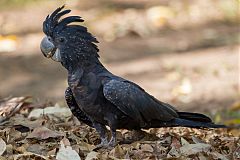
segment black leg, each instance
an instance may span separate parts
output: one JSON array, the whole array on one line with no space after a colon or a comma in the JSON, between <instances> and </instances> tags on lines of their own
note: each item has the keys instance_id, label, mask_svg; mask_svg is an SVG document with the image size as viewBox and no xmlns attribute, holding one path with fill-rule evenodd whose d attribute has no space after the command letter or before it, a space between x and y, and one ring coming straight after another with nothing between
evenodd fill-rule
<instances>
[{"instance_id":1,"label":"black leg","mask_svg":"<svg viewBox=\"0 0 240 160\"><path fill-rule=\"evenodd\" d=\"M93 123L94 128L96 129L99 134L101 139L101 143L96 146L96 148L100 148L104 147L104 148L108 146L108 141L107 137L108 139L107 134L107 130L105 126L106 125L103 125L99 123L95 123L97 122Z\"/></svg>"},{"instance_id":2,"label":"black leg","mask_svg":"<svg viewBox=\"0 0 240 160\"><path fill-rule=\"evenodd\" d=\"M111 138L108 144L109 147L115 147L117 143L116 138L116 129L112 129L111 127Z\"/></svg>"},{"instance_id":3,"label":"black leg","mask_svg":"<svg viewBox=\"0 0 240 160\"><path fill-rule=\"evenodd\" d=\"M116 122L117 122L114 116L115 115L112 115L108 117L108 124L110 128L111 132L111 138L108 144L109 147L115 147L117 143L116 136L116 126L117 126Z\"/></svg>"},{"instance_id":4,"label":"black leg","mask_svg":"<svg viewBox=\"0 0 240 160\"><path fill-rule=\"evenodd\" d=\"M93 127L92 121L88 118L86 114L81 110L76 102L76 100L75 100L72 92L70 88L71 87L68 87L65 92L65 99L67 104L75 117L77 117L77 118L79 121L84 123L90 126L91 127Z\"/></svg>"}]
</instances>

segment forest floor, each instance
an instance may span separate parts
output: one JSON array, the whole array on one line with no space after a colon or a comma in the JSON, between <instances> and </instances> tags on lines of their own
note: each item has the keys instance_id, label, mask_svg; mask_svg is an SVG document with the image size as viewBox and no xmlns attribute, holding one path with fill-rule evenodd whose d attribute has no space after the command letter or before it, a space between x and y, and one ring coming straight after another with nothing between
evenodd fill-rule
<instances>
[{"instance_id":1,"label":"forest floor","mask_svg":"<svg viewBox=\"0 0 240 160\"><path fill-rule=\"evenodd\" d=\"M195 111L194 110L207 112L211 111L213 112L231 105L238 100L238 77L239 71L238 67L239 49L239 45L231 45L200 49L183 52L165 52L156 54L154 50L154 44L157 45L160 40L155 38L150 38L134 42L134 38L125 38L111 42L105 42L100 40L100 53L101 59L108 69L115 74L135 82L141 86L147 91L159 99L178 106L182 109ZM14 53L1 53L0 66L0 71L1 75L6 75L0 77L1 84L7 84L0 86L1 96L26 96L30 95L44 101L49 100L56 102L64 102L64 91L67 85L66 77L67 77L66 71L61 65L43 57L39 50L38 43L27 49L20 49ZM43 34L31 34L22 38L23 46L29 45L30 41L35 41L40 42Z\"/></svg>"},{"instance_id":2,"label":"forest floor","mask_svg":"<svg viewBox=\"0 0 240 160\"><path fill-rule=\"evenodd\" d=\"M9 37L0 37L0 44L5 38L11 41L10 52L1 52L5 45L1 45L0 49L0 124L0 160L51 159L67 160L92 159L190 159L203 160L208 159L235 160L240 159L239 123L240 125L239 78L239 28L235 23L213 22L180 29L163 29L159 32L148 35L141 35L144 33L133 30L121 37L109 37L104 32L93 27L97 22L90 26L90 31L96 34L99 42L101 61L113 73L135 82L141 86L148 92L160 100L171 104L181 111L201 112L210 116L214 122L229 125L229 129L191 129L182 127L172 128L164 128L145 130L144 138L127 144L122 141L137 137L134 132L123 130L118 131L118 144L115 148L95 150L95 146L99 143L99 137L95 130L76 120L66 106L64 98L64 92L67 85L67 72L61 65L46 58L40 53L39 44L44 35L40 31L43 17L51 11L50 7L35 7L24 10L20 9L13 12L6 10L0 11L0 18L7 17L5 31L13 35ZM129 13L142 17L138 10L120 12L121 23L129 24L126 20ZM90 10L82 13L85 18L94 21L92 17L96 16L100 12ZM100 21L99 24L110 25L109 20L116 19L112 16ZM109 30L111 34L116 32ZM37 14L29 14L34 12ZM119 3L120 1L113 1Z\"/></svg>"}]
</instances>

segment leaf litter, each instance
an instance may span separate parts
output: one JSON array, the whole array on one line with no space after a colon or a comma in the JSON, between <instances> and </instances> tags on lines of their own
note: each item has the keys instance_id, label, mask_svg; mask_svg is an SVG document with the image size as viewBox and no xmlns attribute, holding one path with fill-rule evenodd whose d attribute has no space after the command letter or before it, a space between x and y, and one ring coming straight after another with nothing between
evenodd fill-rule
<instances>
[{"instance_id":1,"label":"leaf litter","mask_svg":"<svg viewBox=\"0 0 240 160\"><path fill-rule=\"evenodd\" d=\"M48 109L40 109L37 107L23 107L30 104L27 97L17 97L12 99L0 100L0 110L7 118L2 119L0 127L0 160L26 160L30 159L45 160L80 160L84 159L88 160L103 159L117 160L122 159L141 159L145 160L152 159L192 159L203 160L208 159L213 160L217 159L222 160L235 160L240 159L240 151L239 128L230 129L196 129L181 127L158 128L146 130L139 135L137 132L124 130L117 130L119 143L115 148L94 150L96 145L101 141L95 129L83 124L70 114L62 113L67 111L68 108L57 105L49 109L50 106L44 106ZM37 116L28 116L35 112ZM15 109L17 105L18 110ZM54 107L56 111L54 113Z\"/></svg>"}]
</instances>

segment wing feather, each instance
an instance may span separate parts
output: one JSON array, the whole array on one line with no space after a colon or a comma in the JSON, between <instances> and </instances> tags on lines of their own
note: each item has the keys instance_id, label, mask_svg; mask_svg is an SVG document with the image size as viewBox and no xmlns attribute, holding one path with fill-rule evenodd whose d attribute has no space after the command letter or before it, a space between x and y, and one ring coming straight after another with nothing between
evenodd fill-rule
<instances>
[{"instance_id":1,"label":"wing feather","mask_svg":"<svg viewBox=\"0 0 240 160\"><path fill-rule=\"evenodd\" d=\"M154 119L165 121L171 120L172 119L178 117L178 115L173 107L168 104L160 102L146 92L141 88L135 84L131 82L127 81L111 80L103 85L103 93L106 99L108 100L121 110L123 112L129 116L140 122L143 125L149 121L153 120Z\"/></svg>"}]
</instances>

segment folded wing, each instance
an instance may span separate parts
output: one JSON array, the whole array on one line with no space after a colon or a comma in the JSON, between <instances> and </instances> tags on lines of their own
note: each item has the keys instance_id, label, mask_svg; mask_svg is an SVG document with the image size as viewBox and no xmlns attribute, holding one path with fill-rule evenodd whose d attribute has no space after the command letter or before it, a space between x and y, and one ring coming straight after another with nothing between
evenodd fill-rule
<instances>
[{"instance_id":1,"label":"folded wing","mask_svg":"<svg viewBox=\"0 0 240 160\"><path fill-rule=\"evenodd\" d=\"M178 115L176 111L173 107L168 104L159 101L150 95L137 85L131 82L127 81L116 80L112 80L103 85L103 93L106 99L108 100L124 113L134 119L140 123L141 127L143 127L150 121L156 119L156 120L167 121L171 120L177 117L178 117Z\"/></svg>"}]
</instances>

